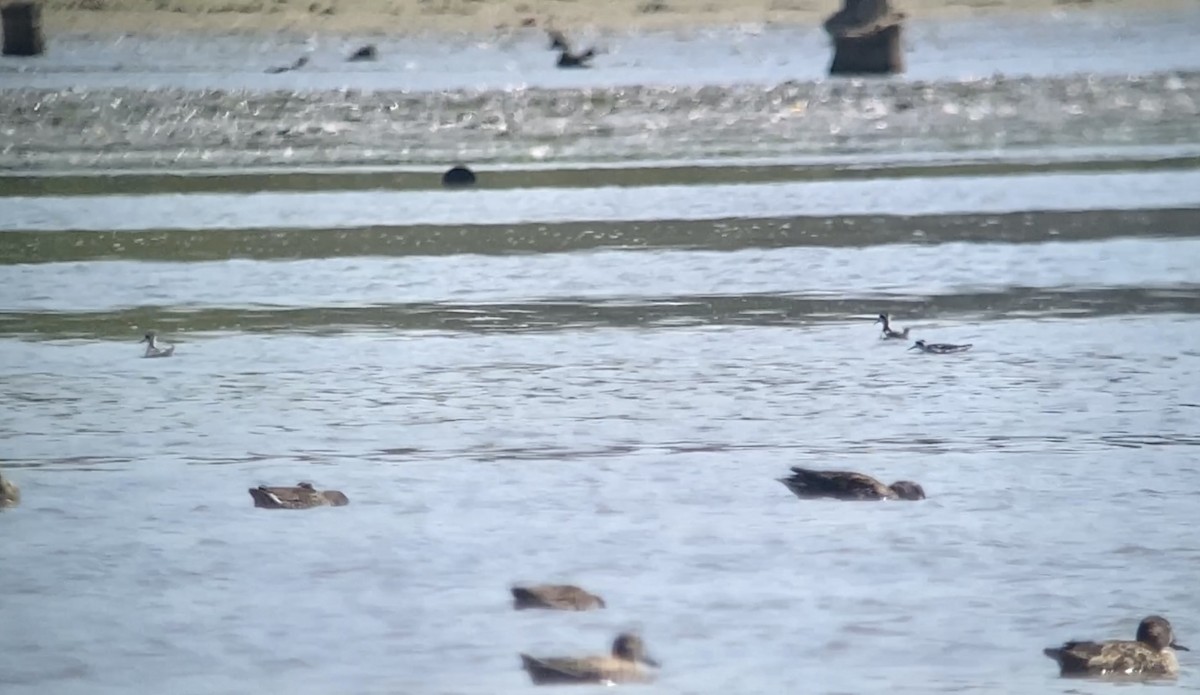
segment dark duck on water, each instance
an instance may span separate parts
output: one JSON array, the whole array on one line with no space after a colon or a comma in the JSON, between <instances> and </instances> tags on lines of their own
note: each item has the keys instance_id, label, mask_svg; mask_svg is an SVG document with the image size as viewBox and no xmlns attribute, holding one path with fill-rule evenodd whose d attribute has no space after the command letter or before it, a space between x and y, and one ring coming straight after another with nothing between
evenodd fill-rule
<instances>
[{"instance_id":1,"label":"dark duck on water","mask_svg":"<svg viewBox=\"0 0 1200 695\"><path fill-rule=\"evenodd\" d=\"M807 469L800 467L791 467L792 475L788 477L779 479L793 494L803 499L828 498L844 500L920 500L925 498L924 491L920 484L910 481L898 481L889 486L870 476L860 473L848 471L835 471Z\"/></svg>"},{"instance_id":2,"label":"dark duck on water","mask_svg":"<svg viewBox=\"0 0 1200 695\"><path fill-rule=\"evenodd\" d=\"M1190 651L1185 647L1175 642L1172 628L1168 620L1154 614L1143 619L1138 626L1135 640L1081 641L1069 641L1060 646L1043 649L1043 653L1058 663L1061 676L1110 676L1175 677L1180 667L1174 650Z\"/></svg>"}]
</instances>

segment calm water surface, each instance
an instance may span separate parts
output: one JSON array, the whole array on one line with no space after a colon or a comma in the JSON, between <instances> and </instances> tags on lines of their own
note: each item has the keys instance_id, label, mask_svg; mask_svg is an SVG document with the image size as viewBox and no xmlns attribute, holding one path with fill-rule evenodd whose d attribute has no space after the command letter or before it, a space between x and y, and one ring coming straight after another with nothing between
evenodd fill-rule
<instances>
[{"instance_id":1,"label":"calm water surface","mask_svg":"<svg viewBox=\"0 0 1200 695\"><path fill-rule=\"evenodd\" d=\"M892 131L847 137L837 162L790 165L711 159L663 167L664 149L610 168L509 162L483 190L449 193L422 182L427 173L308 168L163 174L58 169L58 177L9 173L0 183L0 467L23 488L23 505L0 513L0 685L3 695L127 693L519 693L531 689L516 655L603 652L618 629L640 629L665 668L650 693L1109 693L1113 685L1060 680L1041 648L1076 637L1130 637L1144 614L1168 615L1183 644L1200 644L1200 547L1192 532L1200 505L1200 205L1195 141L1182 86L1152 120L1093 118L1094 139L1044 114L1046 147L961 151L977 132L958 128L939 148ZM923 482L930 499L920 503L800 502L777 481L793 465L852 469ZM513 612L506 587L517 581L575 581L607 598L608 610L581 614ZM285 514L253 509L247 487L302 480L345 491L351 506ZM930 357L877 337L875 313L889 311L918 338L976 345L968 354ZM137 338L152 327L179 346L171 360L141 360ZM1197 657L1183 652L1178 690L1200 692ZM35 78L83 80L69 52ZM1148 25L1099 23L1090 27L1139 39ZM1066 33L1060 57L1076 66L1085 40ZM129 41L105 61L163 50ZM1054 93L1033 69L1025 94ZM959 89L948 66L935 93ZM1128 69L1160 71L1163 53ZM1006 129L984 113L978 129ZM733 66L747 82L765 75Z\"/></svg>"}]
</instances>

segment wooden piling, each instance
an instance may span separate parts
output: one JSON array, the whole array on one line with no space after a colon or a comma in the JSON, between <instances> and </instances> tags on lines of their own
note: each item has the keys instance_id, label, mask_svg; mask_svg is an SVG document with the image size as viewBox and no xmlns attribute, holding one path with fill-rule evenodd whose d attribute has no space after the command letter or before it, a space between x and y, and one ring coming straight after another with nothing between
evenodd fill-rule
<instances>
[{"instance_id":1,"label":"wooden piling","mask_svg":"<svg viewBox=\"0 0 1200 695\"><path fill-rule=\"evenodd\" d=\"M45 50L41 24L41 6L31 2L8 3L0 8L0 22L3 26L3 43L2 54L8 56L40 56Z\"/></svg>"},{"instance_id":2,"label":"wooden piling","mask_svg":"<svg viewBox=\"0 0 1200 695\"><path fill-rule=\"evenodd\" d=\"M904 62L902 40L902 26L905 15L892 10L887 0L844 0L844 7L826 20L824 27L833 39L834 56L829 69L831 75L874 74L890 74L904 72Z\"/></svg>"}]
</instances>

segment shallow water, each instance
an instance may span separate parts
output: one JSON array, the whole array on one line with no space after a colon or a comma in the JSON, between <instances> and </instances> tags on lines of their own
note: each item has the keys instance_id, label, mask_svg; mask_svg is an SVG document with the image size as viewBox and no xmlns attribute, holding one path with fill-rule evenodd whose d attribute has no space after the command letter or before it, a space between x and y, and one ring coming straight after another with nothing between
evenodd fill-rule
<instances>
[{"instance_id":1,"label":"shallow water","mask_svg":"<svg viewBox=\"0 0 1200 695\"><path fill-rule=\"evenodd\" d=\"M0 691L7 695L166 690L180 695L283 690L299 693L516 693L530 689L516 655L603 652L618 629L639 628L664 668L652 693L1110 692L1111 685L1061 680L1040 649L1070 638L1131 637L1140 617L1168 615L1182 644L1200 643L1200 548L1190 534L1200 499L1200 270L1200 215L1193 74L1110 78L1032 77L1017 83L944 80L903 92L882 83L812 100L818 130L772 140L753 121L722 127L742 97L769 101L834 88L824 85L716 89L694 112L702 145L665 137L638 151L618 128L593 131L571 157L530 165L527 138L494 155L479 191L440 191L436 168L319 166L258 151L266 167L241 169L239 148L213 166L137 169L174 155L186 132L110 158L32 118L19 122L0 187L0 420L4 474L23 487L23 506L0 513ZM920 480L930 497L921 503L800 502L775 480L796 464ZM210 97L190 92L153 93L118 103L17 89L2 110L44 104L65 119L122 118L145 107L164 117ZM608 610L579 614L512 611L506 587L520 581L574 581L606 597ZM301 480L346 492L350 506L293 513L253 509L246 488ZM692 93L629 89L597 123L658 109L683 122ZM895 103L921 91L948 120L899 122L875 131L860 106ZM926 356L877 337L880 310L921 339L975 344L964 355ZM960 121L944 105L1009 99L1034 135L994 109ZM178 346L171 360L140 360L139 335L152 327ZM538 119L584 92L524 94ZM1092 105L1075 125L1055 116L1057 95ZM1200 691L1196 657L1183 652L1179 690ZM263 95L324 110L327 94ZM828 152L816 136L831 123L847 128Z\"/></svg>"}]
</instances>

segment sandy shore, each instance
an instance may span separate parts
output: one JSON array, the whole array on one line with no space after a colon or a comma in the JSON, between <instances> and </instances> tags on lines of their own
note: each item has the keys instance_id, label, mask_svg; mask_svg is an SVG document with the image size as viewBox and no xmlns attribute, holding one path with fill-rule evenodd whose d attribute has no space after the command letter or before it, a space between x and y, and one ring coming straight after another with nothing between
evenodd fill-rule
<instances>
[{"instance_id":1,"label":"sandy shore","mask_svg":"<svg viewBox=\"0 0 1200 695\"><path fill-rule=\"evenodd\" d=\"M44 0L44 23L49 32L117 32L164 33L184 31L257 32L380 33L393 34L441 32L491 33L534 23L540 26L552 25L569 30L654 30L750 23L817 24L841 5L837 0L313 0ZM1005 13L1102 10L1139 12L1195 6L1194 0L897 0L896 6L915 18L953 18Z\"/></svg>"}]
</instances>

